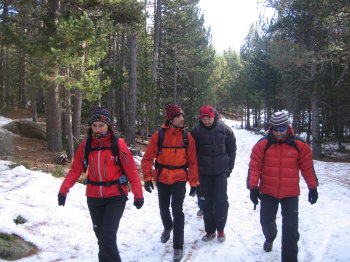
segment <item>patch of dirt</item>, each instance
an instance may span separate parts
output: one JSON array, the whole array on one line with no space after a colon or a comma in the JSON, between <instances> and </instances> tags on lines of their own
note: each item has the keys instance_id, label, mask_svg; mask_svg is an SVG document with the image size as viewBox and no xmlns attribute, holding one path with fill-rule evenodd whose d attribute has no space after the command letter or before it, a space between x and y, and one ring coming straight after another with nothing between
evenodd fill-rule
<instances>
[{"instance_id":1,"label":"patch of dirt","mask_svg":"<svg viewBox=\"0 0 350 262\"><path fill-rule=\"evenodd\" d=\"M15 145L16 151L14 156L9 157L9 160L18 163L28 163L29 167L34 170L40 170L45 172L54 173L57 169L59 165L57 163L58 159L58 153L50 152L48 149L46 141L42 140L36 139L20 136L16 136L12 138ZM60 165L62 167L67 169L71 166L67 164L68 165Z\"/></svg>"}]
</instances>

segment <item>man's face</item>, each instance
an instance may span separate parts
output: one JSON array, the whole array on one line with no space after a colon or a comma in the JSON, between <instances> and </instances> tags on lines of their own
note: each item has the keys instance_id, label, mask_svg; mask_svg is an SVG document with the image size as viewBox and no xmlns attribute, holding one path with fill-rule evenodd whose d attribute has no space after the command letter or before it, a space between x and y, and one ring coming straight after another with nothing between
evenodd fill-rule
<instances>
[{"instance_id":1,"label":"man's face","mask_svg":"<svg viewBox=\"0 0 350 262\"><path fill-rule=\"evenodd\" d=\"M173 126L183 128L184 126L184 119L183 114L181 114L177 116L172 120L170 122Z\"/></svg>"},{"instance_id":2,"label":"man's face","mask_svg":"<svg viewBox=\"0 0 350 262\"><path fill-rule=\"evenodd\" d=\"M213 125L214 121L214 117L209 117L205 116L207 117L202 117L201 120L203 124L207 127L209 127Z\"/></svg>"},{"instance_id":3,"label":"man's face","mask_svg":"<svg viewBox=\"0 0 350 262\"><path fill-rule=\"evenodd\" d=\"M279 140L284 138L286 136L287 132L287 127L283 128L276 128L278 129L272 128L272 131L275 138Z\"/></svg>"}]
</instances>

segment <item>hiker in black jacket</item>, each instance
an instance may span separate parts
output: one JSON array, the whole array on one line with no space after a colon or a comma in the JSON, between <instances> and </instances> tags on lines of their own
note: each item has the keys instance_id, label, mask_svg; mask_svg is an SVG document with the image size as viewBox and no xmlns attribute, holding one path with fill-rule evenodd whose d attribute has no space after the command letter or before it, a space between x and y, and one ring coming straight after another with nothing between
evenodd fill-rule
<instances>
[{"instance_id":1,"label":"hiker in black jacket","mask_svg":"<svg viewBox=\"0 0 350 262\"><path fill-rule=\"evenodd\" d=\"M218 121L218 115L213 107L207 105L200 108L200 119L199 124L190 131L196 142L198 166L199 171L200 191L203 208L206 235L201 239L206 242L212 240L216 235L216 230L218 233L217 237L219 242L225 242L225 237L224 228L226 223L228 210L227 179L230 175L233 169L236 155L236 140L232 129L222 122Z\"/></svg>"}]
</instances>

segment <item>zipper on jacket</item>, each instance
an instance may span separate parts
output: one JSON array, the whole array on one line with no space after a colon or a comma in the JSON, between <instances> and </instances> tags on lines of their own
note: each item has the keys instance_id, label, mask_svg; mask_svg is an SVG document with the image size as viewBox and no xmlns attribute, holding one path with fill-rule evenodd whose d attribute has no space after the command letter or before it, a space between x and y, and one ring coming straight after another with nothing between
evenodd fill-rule
<instances>
[{"instance_id":1,"label":"zipper on jacket","mask_svg":"<svg viewBox=\"0 0 350 262\"><path fill-rule=\"evenodd\" d=\"M125 152L121 152L121 154L123 157L126 163L129 164L129 162L126 156L126 153Z\"/></svg>"},{"instance_id":2,"label":"zipper on jacket","mask_svg":"<svg viewBox=\"0 0 350 262\"><path fill-rule=\"evenodd\" d=\"M278 185L278 197L280 197L280 189L281 179L282 165L281 167L282 163L282 160L283 144L280 144L279 149L279 153L280 155L279 160L280 158L279 166L279 170Z\"/></svg>"},{"instance_id":3,"label":"zipper on jacket","mask_svg":"<svg viewBox=\"0 0 350 262\"><path fill-rule=\"evenodd\" d=\"M105 156L104 159L104 177L106 180L106 172L107 160L107 156Z\"/></svg>"},{"instance_id":4,"label":"zipper on jacket","mask_svg":"<svg viewBox=\"0 0 350 262\"><path fill-rule=\"evenodd\" d=\"M96 172L94 164L94 158L92 155L92 169L93 175L96 179L97 177Z\"/></svg>"},{"instance_id":5,"label":"zipper on jacket","mask_svg":"<svg viewBox=\"0 0 350 262\"><path fill-rule=\"evenodd\" d=\"M98 171L100 182L104 181L102 180L101 169L101 150L98 150ZM103 197L102 190L102 184L99 189L100 189L100 195L101 199ZM99 148L101 148L101 140L99 139L98 138Z\"/></svg>"}]
</instances>

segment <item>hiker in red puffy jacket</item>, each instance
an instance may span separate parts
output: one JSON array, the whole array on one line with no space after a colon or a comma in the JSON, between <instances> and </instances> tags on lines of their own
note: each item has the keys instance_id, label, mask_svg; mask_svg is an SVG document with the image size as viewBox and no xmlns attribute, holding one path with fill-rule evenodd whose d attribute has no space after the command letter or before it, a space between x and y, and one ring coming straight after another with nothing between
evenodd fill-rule
<instances>
[{"instance_id":1,"label":"hiker in red puffy jacket","mask_svg":"<svg viewBox=\"0 0 350 262\"><path fill-rule=\"evenodd\" d=\"M299 137L295 135L293 129L289 124L288 117L284 112L277 112L272 115L270 123L271 125L267 136L259 140L252 150L247 181L247 186L250 191L250 199L255 204L254 209L258 202L261 198L260 220L265 240L263 248L267 253L272 250L273 242L277 234L276 217L278 209L278 205L281 204L282 214L282 262L297 262L298 248L297 243L299 239L298 224L298 204L300 192L299 179L299 171L300 171L309 189L308 201L312 204L316 203L318 196L317 190L318 182L313 165L312 154L308 144Z\"/></svg>"},{"instance_id":2,"label":"hiker in red puffy jacket","mask_svg":"<svg viewBox=\"0 0 350 262\"><path fill-rule=\"evenodd\" d=\"M183 256L184 232L184 219L183 206L186 190L186 183L189 182L191 187L190 196L195 196L196 188L198 184L198 171L195 142L192 136L184 130L184 122L183 111L178 105L166 105L166 120L162 128L154 133L150 139L149 144L141 162L141 165L145 183L144 184L145 190L151 193L153 188L153 184L152 180L156 182L161 219L163 224L164 230L161 236L161 242L165 243L169 240L172 229L173 231L173 245L174 251L173 262L180 262ZM172 216L169 209L171 202ZM160 143L161 139L164 142Z\"/></svg>"},{"instance_id":3,"label":"hiker in red puffy jacket","mask_svg":"<svg viewBox=\"0 0 350 262\"><path fill-rule=\"evenodd\" d=\"M91 113L89 121L88 138L81 143L75 155L71 168L63 182L59 191L58 198L58 205L64 206L69 189L76 183L82 173L88 168L87 186L86 189L87 202L91 217L95 234L98 240L99 250L98 256L100 262L104 261L117 262L121 261L116 242L116 236L121 218L125 208L128 193L127 186L127 182L130 182L134 198L134 204L138 210L143 206L144 201L141 183L135 163L132 155L123 139L117 137L112 128L111 116L107 108L103 107L96 107ZM119 153L115 155L112 150ZM117 149L112 149L114 145Z\"/></svg>"}]
</instances>

